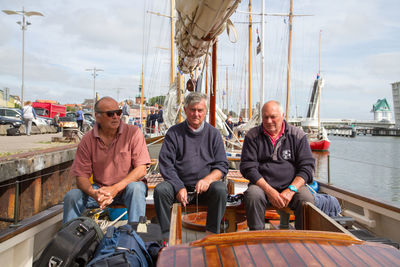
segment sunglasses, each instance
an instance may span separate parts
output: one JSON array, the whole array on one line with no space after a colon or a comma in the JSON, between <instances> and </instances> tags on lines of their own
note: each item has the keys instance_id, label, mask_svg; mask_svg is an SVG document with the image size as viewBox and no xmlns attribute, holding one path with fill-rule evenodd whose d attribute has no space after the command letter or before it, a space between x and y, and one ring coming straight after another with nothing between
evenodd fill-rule
<instances>
[{"instance_id":1,"label":"sunglasses","mask_svg":"<svg viewBox=\"0 0 400 267\"><path fill-rule=\"evenodd\" d=\"M104 111L100 111L97 113L104 113L109 117L113 117L115 113L117 116L121 116L122 112L123 111L119 109L119 110Z\"/></svg>"}]
</instances>

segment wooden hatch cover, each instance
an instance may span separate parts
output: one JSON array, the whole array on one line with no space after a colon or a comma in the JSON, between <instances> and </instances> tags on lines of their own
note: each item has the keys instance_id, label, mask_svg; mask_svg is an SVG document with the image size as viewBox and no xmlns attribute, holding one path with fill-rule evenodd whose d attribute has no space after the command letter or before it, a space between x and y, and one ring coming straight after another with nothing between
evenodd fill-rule
<instances>
[{"instance_id":1,"label":"wooden hatch cover","mask_svg":"<svg viewBox=\"0 0 400 267\"><path fill-rule=\"evenodd\" d=\"M159 255L157 263L158 267L169 266L274 266L398 266L400 259L400 250L390 246L377 243L362 241L344 233L317 231L278 230L272 231L259 231L239 232L211 235L189 244L172 246L164 248Z\"/></svg>"}]
</instances>

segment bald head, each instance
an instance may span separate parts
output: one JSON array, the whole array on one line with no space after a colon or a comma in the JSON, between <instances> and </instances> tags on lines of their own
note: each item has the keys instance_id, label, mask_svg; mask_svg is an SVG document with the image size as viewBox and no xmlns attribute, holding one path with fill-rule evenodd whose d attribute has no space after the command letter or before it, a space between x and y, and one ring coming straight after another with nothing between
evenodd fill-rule
<instances>
[{"instance_id":1,"label":"bald head","mask_svg":"<svg viewBox=\"0 0 400 267\"><path fill-rule=\"evenodd\" d=\"M102 111L101 107L105 105L103 104L111 104L109 103L116 104L118 107L118 102L111 97L106 96L104 97L103 97L96 102L94 108L96 113L97 112L101 112Z\"/></svg>"},{"instance_id":2,"label":"bald head","mask_svg":"<svg viewBox=\"0 0 400 267\"><path fill-rule=\"evenodd\" d=\"M284 116L282 105L277 101L272 100L267 102L263 105L262 112L262 121L263 127L267 132L273 136L276 136L281 132Z\"/></svg>"},{"instance_id":3,"label":"bald head","mask_svg":"<svg viewBox=\"0 0 400 267\"><path fill-rule=\"evenodd\" d=\"M278 109L279 111L282 115L282 116L284 115L283 108L280 102L273 100L267 102L263 105L262 110L262 112L263 114L266 109Z\"/></svg>"}]
</instances>

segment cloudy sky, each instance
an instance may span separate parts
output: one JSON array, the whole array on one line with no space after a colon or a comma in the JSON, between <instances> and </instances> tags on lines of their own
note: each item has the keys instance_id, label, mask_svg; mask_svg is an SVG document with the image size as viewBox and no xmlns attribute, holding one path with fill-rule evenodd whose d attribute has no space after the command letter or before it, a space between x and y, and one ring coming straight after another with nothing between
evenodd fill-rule
<instances>
[{"instance_id":1,"label":"cloudy sky","mask_svg":"<svg viewBox=\"0 0 400 267\"><path fill-rule=\"evenodd\" d=\"M96 90L100 96L109 95L120 100L136 96L143 66L145 94L150 97L167 93L169 81L169 19L151 14L148 10L169 15L169 4L167 0L130 1L123 0L69 1L53 0L0 0L0 10L13 10L40 11L45 17L34 16L28 19L32 24L25 33L25 98L29 100L42 99L52 99L64 103L81 103L84 99L93 97L93 75L85 69L103 69L96 78ZM363 120L373 119L372 106L378 99L386 98L392 107L391 83L400 81L400 18L398 14L400 4L398 0L349 0L326 1L294 0L294 13L312 15L295 17L293 27L292 72L290 110L291 115L305 116L311 86L318 70L318 52L319 34L322 30L321 53L321 74L325 81L322 98L322 118L353 118ZM218 83L221 93L226 87L226 71L228 71L228 84L229 108L234 111L243 108L247 85L246 76L248 53L248 15L236 12L231 18L235 25L238 35L238 43L230 43L225 32L219 38L218 62L219 66ZM265 75L265 100L275 99L285 103L288 29L288 19L284 16L267 16L264 39L266 64ZM11 16L0 13L0 89L9 88L12 94L20 95L21 87L22 32L16 22L21 18L16 15ZM261 57L255 55L257 32L261 33L260 15L253 15L253 55L252 76L253 104L259 101ZM287 14L289 9L289 0L265 0L266 14ZM253 13L260 13L262 2L253 0ZM248 1L241 1L238 11L248 11ZM223 98L219 98L221 107Z\"/></svg>"}]
</instances>

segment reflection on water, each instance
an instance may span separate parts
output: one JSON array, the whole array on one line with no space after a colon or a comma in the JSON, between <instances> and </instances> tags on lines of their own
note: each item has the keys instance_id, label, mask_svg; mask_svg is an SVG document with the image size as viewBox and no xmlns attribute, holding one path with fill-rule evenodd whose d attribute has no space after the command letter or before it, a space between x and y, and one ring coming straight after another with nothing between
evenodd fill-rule
<instances>
[{"instance_id":1,"label":"reflection on water","mask_svg":"<svg viewBox=\"0 0 400 267\"><path fill-rule=\"evenodd\" d=\"M330 162L330 179L332 184L368 197L375 199L382 200L396 206L400 206L400 138L396 137L357 136L356 138L350 138L331 136L331 141L330 152L313 152L316 162L315 176L317 180L328 182L328 158Z\"/></svg>"},{"instance_id":2,"label":"reflection on water","mask_svg":"<svg viewBox=\"0 0 400 267\"><path fill-rule=\"evenodd\" d=\"M314 152L313 150L313 155L316 161L315 172L315 178L318 180L327 181L328 179L328 156L330 152Z\"/></svg>"}]
</instances>

